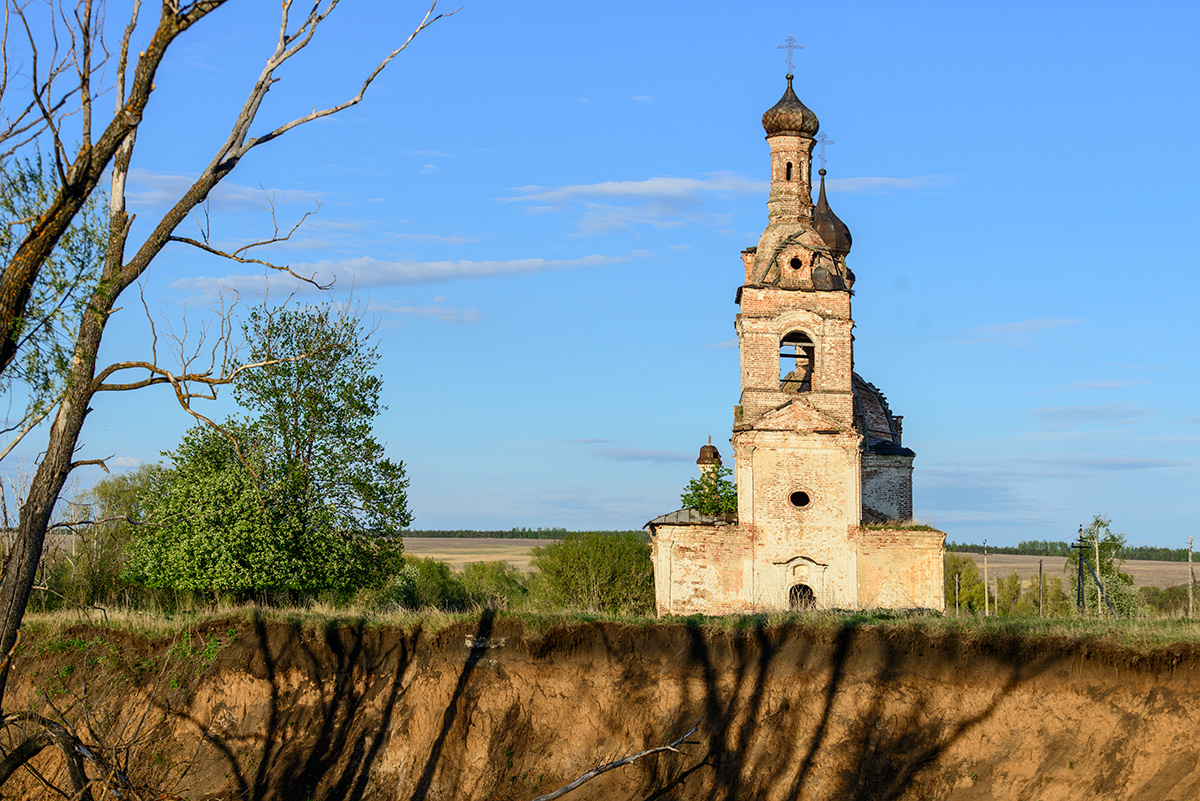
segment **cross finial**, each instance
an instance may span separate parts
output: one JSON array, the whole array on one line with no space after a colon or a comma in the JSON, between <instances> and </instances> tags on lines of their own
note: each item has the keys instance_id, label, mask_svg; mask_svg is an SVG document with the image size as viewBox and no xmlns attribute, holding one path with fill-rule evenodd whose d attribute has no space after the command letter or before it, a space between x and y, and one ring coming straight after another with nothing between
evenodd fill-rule
<instances>
[{"instance_id":1,"label":"cross finial","mask_svg":"<svg viewBox=\"0 0 1200 801\"><path fill-rule=\"evenodd\" d=\"M829 139L827 133L822 131L817 137L819 144L819 149L818 156L823 170L826 166L825 146L836 144L834 140Z\"/></svg>"},{"instance_id":2,"label":"cross finial","mask_svg":"<svg viewBox=\"0 0 1200 801\"><path fill-rule=\"evenodd\" d=\"M794 66L791 52L795 49L804 49L804 44L797 44L794 36L789 34L785 39L784 44L777 45L777 49L786 49L788 53L786 61L790 72L794 72Z\"/></svg>"}]
</instances>

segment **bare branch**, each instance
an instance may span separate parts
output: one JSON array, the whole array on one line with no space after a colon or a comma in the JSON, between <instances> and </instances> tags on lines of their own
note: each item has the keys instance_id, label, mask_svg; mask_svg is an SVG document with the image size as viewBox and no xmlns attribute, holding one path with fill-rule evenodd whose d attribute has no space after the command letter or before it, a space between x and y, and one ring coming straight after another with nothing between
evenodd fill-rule
<instances>
[{"instance_id":1,"label":"bare branch","mask_svg":"<svg viewBox=\"0 0 1200 801\"><path fill-rule=\"evenodd\" d=\"M47 404L45 409L32 418L28 420L21 430L7 446L0 453L0 462L4 459L23 438L54 410L63 397L65 390L63 391L55 399L52 403Z\"/></svg>"},{"instance_id":2,"label":"bare branch","mask_svg":"<svg viewBox=\"0 0 1200 801\"><path fill-rule=\"evenodd\" d=\"M103 469L105 473L111 473L105 462L109 459L114 458L115 453L103 459L98 459L78 460L70 463L69 467L70 471L83 466L99 466Z\"/></svg>"},{"instance_id":3,"label":"bare branch","mask_svg":"<svg viewBox=\"0 0 1200 801\"><path fill-rule=\"evenodd\" d=\"M222 250L210 244L208 215L206 205L202 205L201 209L205 216L205 224L200 226L202 239L198 240L187 236L174 235L168 236L168 241L190 245L205 252L243 264L257 264L278 272L285 273L324 292L334 287L334 280L325 285L316 280L316 271L308 276L297 273L288 265L277 264L268 260L249 257L244 255L252 249L288 241L311 215L320 210L320 204L312 211L306 212L296 224L284 235L280 236L272 197L268 197L268 206L272 217L273 233L271 237L254 241L231 251Z\"/></svg>"},{"instance_id":4,"label":"bare branch","mask_svg":"<svg viewBox=\"0 0 1200 801\"><path fill-rule=\"evenodd\" d=\"M681 745L697 744L693 742L689 742L689 738L697 731L704 718L702 716L688 732L669 744L645 750L599 766L585 773L569 784L548 794L537 797L532 801L552 801L559 798L600 775L616 768L635 763L637 759L662 752L685 753L680 749Z\"/></svg>"},{"instance_id":5,"label":"bare branch","mask_svg":"<svg viewBox=\"0 0 1200 801\"><path fill-rule=\"evenodd\" d=\"M366 78L355 96L339 104L320 110L315 109L307 115L295 119L260 137L250 139L244 147L245 151L276 138L291 129L323 117L332 115L361 102L373 81L396 56L403 52L418 34L439 20L454 15L460 9L444 14L432 15L436 7L436 0L430 7L419 25L411 32L406 41L386 56ZM279 64L307 45L321 20L337 5L335 0L324 13L318 16L315 8L301 29L308 28L305 38L301 42L285 52L279 60Z\"/></svg>"}]
</instances>

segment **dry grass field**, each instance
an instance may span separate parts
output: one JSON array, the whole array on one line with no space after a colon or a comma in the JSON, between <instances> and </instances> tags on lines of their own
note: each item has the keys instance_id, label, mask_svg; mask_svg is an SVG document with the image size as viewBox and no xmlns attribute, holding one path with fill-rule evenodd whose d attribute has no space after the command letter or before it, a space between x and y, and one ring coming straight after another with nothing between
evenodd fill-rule
<instances>
[{"instance_id":1,"label":"dry grass field","mask_svg":"<svg viewBox=\"0 0 1200 801\"><path fill-rule=\"evenodd\" d=\"M531 552L533 548L550 544L553 540L482 538L435 538L416 537L404 539L405 554L445 561L455 570L460 570L470 562L505 561L524 571L530 570Z\"/></svg>"},{"instance_id":2,"label":"dry grass field","mask_svg":"<svg viewBox=\"0 0 1200 801\"><path fill-rule=\"evenodd\" d=\"M1067 578L1064 569L1066 562L1065 557L1047 557L993 554L988 554L988 581L993 581L998 577L1007 576L1016 571L1021 578L1024 586L1028 586L1030 577L1037 574L1039 561L1043 562L1044 575ZM1126 560L1121 569L1133 576L1135 587L1150 586L1163 589L1188 583L1188 566L1186 562ZM984 559L982 554L964 554L970 556L979 568L982 576ZM1196 570L1200 574L1200 565Z\"/></svg>"},{"instance_id":3,"label":"dry grass field","mask_svg":"<svg viewBox=\"0 0 1200 801\"><path fill-rule=\"evenodd\" d=\"M530 570L530 555L533 548L549 544L552 540L514 539L426 538L404 538L405 552L414 556L435 558L446 562L455 570L461 570L466 563L488 561L506 561L524 571ZM1064 568L1066 561L1064 557L1047 557L988 554L989 579L1006 576L1016 571L1027 586L1030 577L1038 573L1038 561L1042 562L1045 575L1065 577ZM1185 584L1188 580L1187 564L1178 562L1126 560L1122 569L1132 575L1136 586L1150 586L1164 588ZM983 554L967 554L977 563L982 575L983 565Z\"/></svg>"}]
</instances>

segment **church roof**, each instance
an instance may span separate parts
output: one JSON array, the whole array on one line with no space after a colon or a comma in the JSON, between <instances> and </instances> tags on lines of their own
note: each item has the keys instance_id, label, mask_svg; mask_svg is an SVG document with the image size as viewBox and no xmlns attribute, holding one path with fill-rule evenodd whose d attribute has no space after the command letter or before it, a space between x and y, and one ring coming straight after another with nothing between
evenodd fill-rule
<instances>
[{"instance_id":1,"label":"church roof","mask_svg":"<svg viewBox=\"0 0 1200 801\"><path fill-rule=\"evenodd\" d=\"M654 518L642 528L663 525L723 525L736 523L736 515L728 515L720 516L704 514L694 509L687 508Z\"/></svg>"},{"instance_id":2,"label":"church roof","mask_svg":"<svg viewBox=\"0 0 1200 801\"><path fill-rule=\"evenodd\" d=\"M881 455L915 456L915 452L901 445L901 433L897 420L891 412L885 396L878 388L854 372L853 377L854 411L854 428L864 435L863 444L864 450Z\"/></svg>"},{"instance_id":3,"label":"church roof","mask_svg":"<svg viewBox=\"0 0 1200 801\"><path fill-rule=\"evenodd\" d=\"M763 114L762 123L768 136L785 133L796 134L813 137L819 129L818 117L799 100L792 87L793 76L790 72L786 77L788 83L786 91L780 100Z\"/></svg>"}]
</instances>

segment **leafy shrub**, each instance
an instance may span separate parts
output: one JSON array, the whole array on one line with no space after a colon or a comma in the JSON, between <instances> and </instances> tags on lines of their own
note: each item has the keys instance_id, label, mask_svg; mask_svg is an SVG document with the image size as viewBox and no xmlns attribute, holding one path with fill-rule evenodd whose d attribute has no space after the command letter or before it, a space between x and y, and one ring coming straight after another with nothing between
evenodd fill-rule
<instances>
[{"instance_id":1,"label":"leafy shrub","mask_svg":"<svg viewBox=\"0 0 1200 801\"><path fill-rule=\"evenodd\" d=\"M684 508L694 509L706 515L721 516L737 514L737 490L736 485L731 478L732 474L731 470L718 464L712 469L704 470L699 478L691 479L681 495L681 503Z\"/></svg>"},{"instance_id":2,"label":"leafy shrub","mask_svg":"<svg viewBox=\"0 0 1200 801\"><path fill-rule=\"evenodd\" d=\"M473 603L483 607L507 609L519 606L527 598L529 591L523 575L520 570L503 561L468 563L462 572L460 581L467 597Z\"/></svg>"},{"instance_id":3,"label":"leafy shrub","mask_svg":"<svg viewBox=\"0 0 1200 801\"><path fill-rule=\"evenodd\" d=\"M654 608L653 570L650 558L651 547L632 532L610 535L591 532L568 534L562 541L534 549L532 561L541 573L535 586L541 606L625 614L650 614Z\"/></svg>"}]
</instances>

